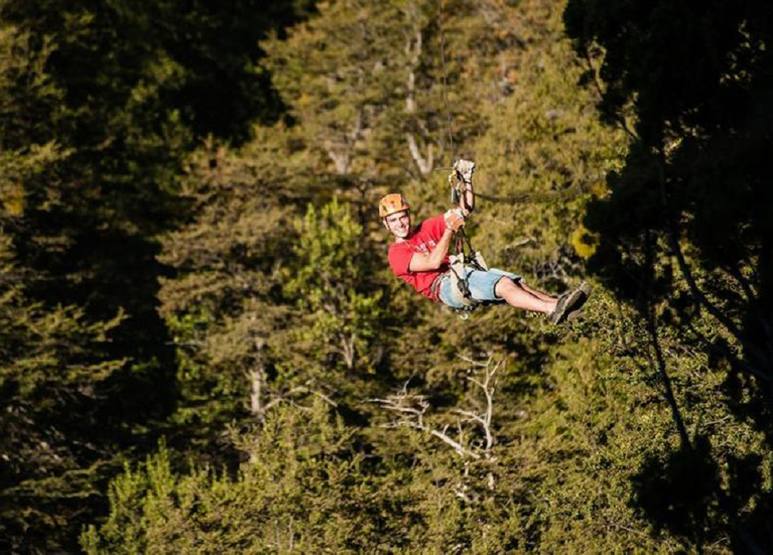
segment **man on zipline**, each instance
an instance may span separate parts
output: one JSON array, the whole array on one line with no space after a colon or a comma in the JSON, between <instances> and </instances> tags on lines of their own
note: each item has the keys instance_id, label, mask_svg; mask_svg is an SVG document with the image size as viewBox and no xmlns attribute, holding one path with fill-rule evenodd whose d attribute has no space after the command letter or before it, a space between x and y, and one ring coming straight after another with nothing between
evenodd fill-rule
<instances>
[{"instance_id":1,"label":"man on zipline","mask_svg":"<svg viewBox=\"0 0 773 555\"><path fill-rule=\"evenodd\" d=\"M394 237L395 241L389 246L388 257L390 268L395 275L409 284L419 293L433 301L440 302L455 309L465 309L471 302L505 302L514 307L546 314L554 324L561 323L572 313L578 310L588 297L589 291L583 286L565 293L557 298L527 286L521 277L515 274L496 269L484 270L478 267L465 265L460 278L466 282L471 297L467 302L449 265L448 252L455 234L465 224L465 218L474 208L474 194L471 177L472 162L460 161L469 164L468 178L459 182L463 184L459 194L460 206L424 221L412 229L410 208L404 197L398 193L390 193L383 197L379 204L379 214L384 226Z\"/></svg>"}]
</instances>

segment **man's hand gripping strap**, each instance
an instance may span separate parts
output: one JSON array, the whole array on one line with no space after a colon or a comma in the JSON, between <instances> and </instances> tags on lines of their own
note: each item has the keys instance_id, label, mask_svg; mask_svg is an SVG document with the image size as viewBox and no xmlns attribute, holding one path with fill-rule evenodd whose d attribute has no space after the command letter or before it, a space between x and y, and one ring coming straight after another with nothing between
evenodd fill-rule
<instances>
[{"instance_id":1,"label":"man's hand gripping strap","mask_svg":"<svg viewBox=\"0 0 773 555\"><path fill-rule=\"evenodd\" d=\"M444 213L444 220L446 225L452 232L456 233L464 224L464 217L461 208L453 208L455 209L450 209Z\"/></svg>"}]
</instances>

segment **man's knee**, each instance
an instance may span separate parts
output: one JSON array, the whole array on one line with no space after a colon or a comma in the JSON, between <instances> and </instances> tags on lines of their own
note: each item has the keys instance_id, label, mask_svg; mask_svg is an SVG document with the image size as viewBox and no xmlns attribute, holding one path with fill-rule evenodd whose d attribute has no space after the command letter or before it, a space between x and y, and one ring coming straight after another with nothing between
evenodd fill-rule
<instances>
[{"instance_id":1,"label":"man's knee","mask_svg":"<svg viewBox=\"0 0 773 555\"><path fill-rule=\"evenodd\" d=\"M495 289L495 293L499 298L503 297L505 293L509 290L511 291L517 288L518 286L512 279L507 276L503 276L497 283Z\"/></svg>"}]
</instances>

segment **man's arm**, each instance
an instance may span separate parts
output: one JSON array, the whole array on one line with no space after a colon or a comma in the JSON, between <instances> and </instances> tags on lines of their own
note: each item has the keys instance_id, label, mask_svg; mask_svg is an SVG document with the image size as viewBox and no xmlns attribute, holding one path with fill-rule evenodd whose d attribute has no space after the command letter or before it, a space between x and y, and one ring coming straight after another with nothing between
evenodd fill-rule
<instances>
[{"instance_id":1,"label":"man's arm","mask_svg":"<svg viewBox=\"0 0 773 555\"><path fill-rule=\"evenodd\" d=\"M438 242L429 254L415 253L410 260L408 270L414 272L430 271L437 270L442 265L449 250L454 233L460 229L464 224L464 218L456 209L446 211L444 217L445 227Z\"/></svg>"},{"instance_id":2,"label":"man's arm","mask_svg":"<svg viewBox=\"0 0 773 555\"><path fill-rule=\"evenodd\" d=\"M441 266L448 252L454 232L451 228L446 227L439 241L429 254L418 253L414 253L409 264L409 270L413 272L431 271L436 270Z\"/></svg>"}]
</instances>

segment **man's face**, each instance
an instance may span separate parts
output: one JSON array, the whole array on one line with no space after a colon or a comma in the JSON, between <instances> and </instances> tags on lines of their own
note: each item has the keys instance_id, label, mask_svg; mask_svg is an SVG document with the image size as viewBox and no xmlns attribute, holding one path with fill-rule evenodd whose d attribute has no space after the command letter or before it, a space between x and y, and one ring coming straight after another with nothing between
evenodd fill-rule
<instances>
[{"instance_id":1,"label":"man's face","mask_svg":"<svg viewBox=\"0 0 773 555\"><path fill-rule=\"evenodd\" d=\"M384 220L386 228L398 239L404 239L409 235L410 229L410 215L409 211L406 210L389 215Z\"/></svg>"}]
</instances>

